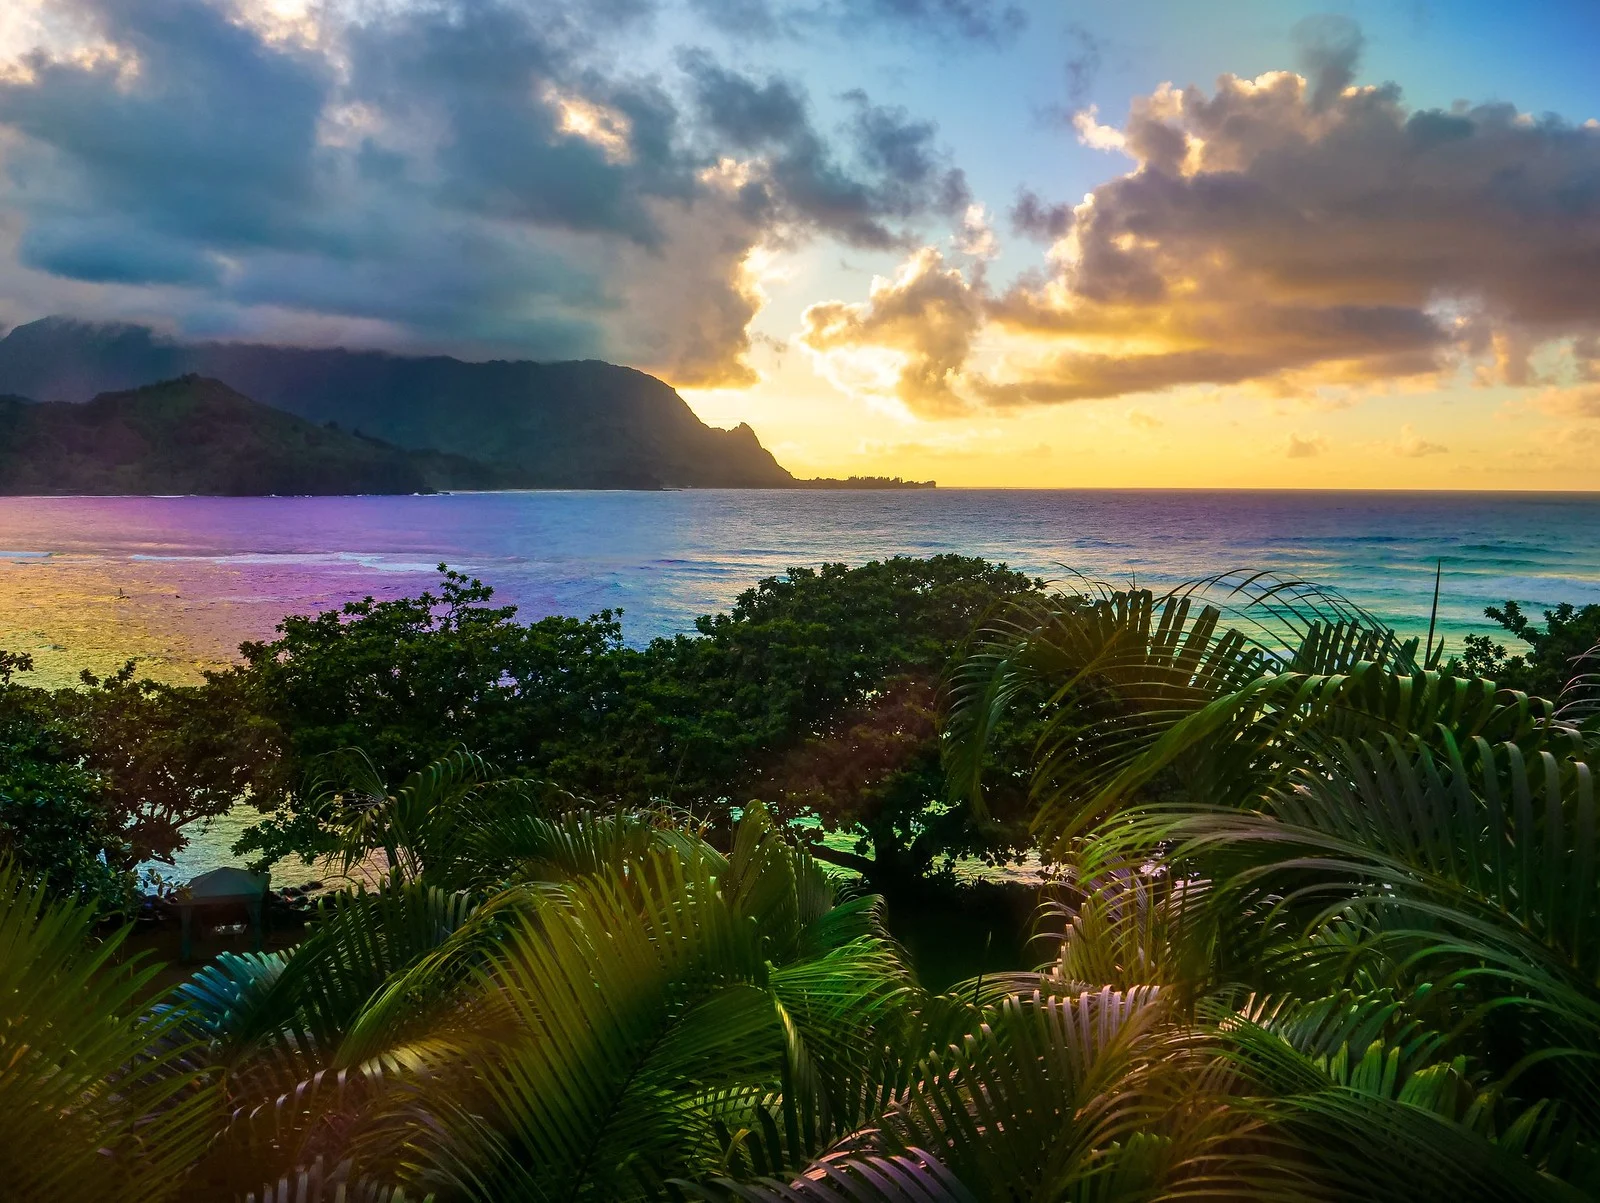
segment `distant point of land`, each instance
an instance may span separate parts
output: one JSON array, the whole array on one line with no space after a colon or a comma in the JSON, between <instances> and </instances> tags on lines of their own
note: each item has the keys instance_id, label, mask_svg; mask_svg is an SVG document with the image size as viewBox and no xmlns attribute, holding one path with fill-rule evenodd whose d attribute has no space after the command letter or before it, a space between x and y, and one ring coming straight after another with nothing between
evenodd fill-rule
<instances>
[{"instance_id":1,"label":"distant point of land","mask_svg":"<svg viewBox=\"0 0 1600 1203\"><path fill-rule=\"evenodd\" d=\"M919 481L905 480L899 477L871 476L852 476L847 478L827 478L797 479L792 487L825 490L886 490L931 489L936 488L936 481Z\"/></svg>"}]
</instances>

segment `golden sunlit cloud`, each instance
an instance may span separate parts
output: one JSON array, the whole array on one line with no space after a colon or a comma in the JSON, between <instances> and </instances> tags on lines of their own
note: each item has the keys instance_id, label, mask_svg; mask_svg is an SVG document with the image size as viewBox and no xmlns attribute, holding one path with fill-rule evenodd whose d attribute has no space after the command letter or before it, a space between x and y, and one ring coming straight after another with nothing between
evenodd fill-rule
<instances>
[{"instance_id":1,"label":"golden sunlit cloud","mask_svg":"<svg viewBox=\"0 0 1600 1203\"><path fill-rule=\"evenodd\" d=\"M1533 404L1540 412L1553 417L1600 420L1600 385L1587 385L1582 387L1546 390L1533 399Z\"/></svg>"},{"instance_id":2,"label":"golden sunlit cloud","mask_svg":"<svg viewBox=\"0 0 1600 1203\"><path fill-rule=\"evenodd\" d=\"M318 0L240 0L237 9L239 19L254 28L269 42L297 42L307 46L317 46L324 38L324 29L321 19L322 11L326 6Z\"/></svg>"},{"instance_id":3,"label":"golden sunlit cloud","mask_svg":"<svg viewBox=\"0 0 1600 1203\"><path fill-rule=\"evenodd\" d=\"M1310 458L1324 454L1329 450L1329 439L1317 433L1301 435L1291 433L1288 438L1284 454L1291 459Z\"/></svg>"},{"instance_id":4,"label":"golden sunlit cloud","mask_svg":"<svg viewBox=\"0 0 1600 1203\"><path fill-rule=\"evenodd\" d=\"M990 222L989 215L984 205L975 203L967 207L960 227L953 239L955 247L962 253L980 260L992 259L999 254L1000 246Z\"/></svg>"},{"instance_id":5,"label":"golden sunlit cloud","mask_svg":"<svg viewBox=\"0 0 1600 1203\"><path fill-rule=\"evenodd\" d=\"M1123 150L1127 143L1121 130L1098 123L1098 106L1092 104L1073 115L1072 122L1080 141L1085 145L1095 149L1110 151Z\"/></svg>"},{"instance_id":6,"label":"golden sunlit cloud","mask_svg":"<svg viewBox=\"0 0 1600 1203\"><path fill-rule=\"evenodd\" d=\"M1402 425L1398 441L1392 446L1395 454L1408 458L1417 458L1448 453L1449 448L1441 444L1424 439L1417 433L1410 423Z\"/></svg>"},{"instance_id":7,"label":"golden sunlit cloud","mask_svg":"<svg viewBox=\"0 0 1600 1203\"><path fill-rule=\"evenodd\" d=\"M1408 110L1394 87L1348 87L1348 62L1331 61L1324 80L1276 70L1251 79L1224 75L1213 93L1167 85L1136 101L1122 130L1103 125L1092 105L1075 116L1080 141L1133 158L1134 169L1094 189L1070 214L1029 195L1018 224L1033 234L1065 232L1047 252L1048 270L995 293L919 252L893 281L877 280L865 305L834 300L808 309L801 341L820 355L819 370L838 383L838 354L876 365L874 391L892 374L897 398L918 414L953 414L984 404L1005 408L1163 392L1188 386L1227 386L1328 411L1372 390L1437 390L1464 376L1480 385L1517 386L1600 373L1600 301L1586 267L1600 252L1600 226L1543 217L1561 209L1557 197L1600 172L1600 130L1533 120L1502 104L1447 112ZM1438 454L1440 444L1412 435L1394 446L1408 458Z\"/></svg>"},{"instance_id":8,"label":"golden sunlit cloud","mask_svg":"<svg viewBox=\"0 0 1600 1203\"><path fill-rule=\"evenodd\" d=\"M926 247L916 252L893 279L874 278L867 303L825 302L805 309L800 342L811 352L819 374L845 392L878 404L893 400L918 413L954 414L968 407L957 389L959 371L970 355L973 337L983 322L979 298L960 269L946 266L938 249Z\"/></svg>"},{"instance_id":9,"label":"golden sunlit cloud","mask_svg":"<svg viewBox=\"0 0 1600 1203\"><path fill-rule=\"evenodd\" d=\"M631 137L633 128L627 115L617 110L562 90L548 82L541 88L541 99L557 114L557 128L561 133L582 139L599 148L608 162L615 164L626 164L632 161Z\"/></svg>"}]
</instances>

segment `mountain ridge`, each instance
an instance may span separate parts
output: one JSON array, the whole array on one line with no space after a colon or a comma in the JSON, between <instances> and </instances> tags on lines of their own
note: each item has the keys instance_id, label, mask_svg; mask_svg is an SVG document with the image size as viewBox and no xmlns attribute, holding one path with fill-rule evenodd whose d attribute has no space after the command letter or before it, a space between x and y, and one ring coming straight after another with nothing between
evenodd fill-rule
<instances>
[{"instance_id":1,"label":"mountain ridge","mask_svg":"<svg viewBox=\"0 0 1600 1203\"><path fill-rule=\"evenodd\" d=\"M431 451L473 460L519 487L614 488L711 487L793 487L799 482L770 455L748 423L726 430L707 426L669 385L643 372L594 360L539 363L517 360L467 361L448 356L405 356L383 351L282 347L265 344L169 341L145 326L50 317L16 327L0 339L0 393L72 403L188 375L217 380L252 400L320 426L331 422L413 452Z\"/></svg>"},{"instance_id":2,"label":"mountain ridge","mask_svg":"<svg viewBox=\"0 0 1600 1203\"><path fill-rule=\"evenodd\" d=\"M455 455L404 450L362 434L317 424L248 399L219 381L190 375L130 390L103 393L86 402L38 402L14 395L0 396L0 495L121 495L125 494L282 495L400 494L455 489L504 487L507 482L493 469Z\"/></svg>"}]
</instances>

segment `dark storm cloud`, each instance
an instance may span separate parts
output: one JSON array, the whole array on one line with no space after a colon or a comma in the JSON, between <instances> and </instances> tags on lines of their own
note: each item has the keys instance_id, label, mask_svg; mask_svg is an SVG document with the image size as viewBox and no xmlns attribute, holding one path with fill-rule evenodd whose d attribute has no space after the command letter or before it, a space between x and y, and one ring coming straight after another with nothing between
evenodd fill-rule
<instances>
[{"instance_id":1,"label":"dark storm cloud","mask_svg":"<svg viewBox=\"0 0 1600 1203\"><path fill-rule=\"evenodd\" d=\"M690 8L707 19L708 23L723 33L737 38L769 39L791 32L793 28L787 8L777 4L772 0L689 0Z\"/></svg>"},{"instance_id":2,"label":"dark storm cloud","mask_svg":"<svg viewBox=\"0 0 1600 1203\"><path fill-rule=\"evenodd\" d=\"M852 176L838 160L811 122L808 101L797 85L777 77L759 81L725 69L701 53L684 56L684 67L694 82L694 97L703 125L731 150L764 156L768 168L762 176L754 177L742 188L742 200L748 210L767 220L789 219L811 223L835 233L854 246L882 248L894 245L895 236L881 220L883 207L870 184Z\"/></svg>"},{"instance_id":3,"label":"dark storm cloud","mask_svg":"<svg viewBox=\"0 0 1600 1203\"><path fill-rule=\"evenodd\" d=\"M903 109L875 105L859 90L844 97L854 110L848 128L851 156L841 157L813 124L808 97L797 84L777 76L758 80L724 68L702 52L684 54L682 64L694 83L694 99L702 126L729 148L766 157L767 175L746 185L745 201L764 213L813 225L861 248L887 248L903 242L905 237L888 223L910 219L923 212L952 213L971 200L964 177L937 147L935 125L911 119Z\"/></svg>"},{"instance_id":4,"label":"dark storm cloud","mask_svg":"<svg viewBox=\"0 0 1600 1203\"><path fill-rule=\"evenodd\" d=\"M444 177L437 194L442 201L497 217L571 229L617 232L646 245L660 236L644 202L649 196L687 198L693 191L692 173L672 145L677 112L660 92L571 72L560 51L522 12L487 4L457 9L414 11L380 24L357 28L350 37L352 96L409 121L432 123L444 132L436 161ZM568 136L560 129L559 95L568 88L581 88L586 101L603 104L622 116L628 131L625 159L587 138Z\"/></svg>"},{"instance_id":5,"label":"dark storm cloud","mask_svg":"<svg viewBox=\"0 0 1600 1203\"><path fill-rule=\"evenodd\" d=\"M797 84L777 76L760 81L724 68L702 51L683 54L682 65L694 83L694 97L706 128L727 142L730 147L746 151L760 151L808 140L821 142L810 123L808 98Z\"/></svg>"},{"instance_id":6,"label":"dark storm cloud","mask_svg":"<svg viewBox=\"0 0 1600 1203\"><path fill-rule=\"evenodd\" d=\"M227 21L219 10L197 0L96 0L83 10L97 21L105 37L128 57L85 62L55 61L37 53L23 62L31 78L0 79L0 123L28 137L31 149L7 164L23 205L31 205L30 243L37 262L76 263L83 278L137 279L141 259L162 279L172 279L176 260L124 245L112 227L121 222L127 235L146 230L159 239L209 244L220 249L314 239L303 215L314 207L318 185L315 130L331 85L325 64L315 57L266 48L255 35Z\"/></svg>"},{"instance_id":7,"label":"dark storm cloud","mask_svg":"<svg viewBox=\"0 0 1600 1203\"><path fill-rule=\"evenodd\" d=\"M214 258L192 242L163 236L152 230L134 231L127 222L113 218L88 219L59 215L32 223L20 240L18 253L21 263L50 274L95 283L196 285L212 286L220 282L220 266Z\"/></svg>"},{"instance_id":8,"label":"dark storm cloud","mask_svg":"<svg viewBox=\"0 0 1600 1203\"><path fill-rule=\"evenodd\" d=\"M952 215L961 212L973 200L963 172L948 165L948 156L940 151L936 143L937 127L933 122L913 118L903 107L873 105L863 91L855 90L845 97L856 107L850 130L860 159L877 176L885 206L889 206L906 218L926 208Z\"/></svg>"},{"instance_id":9,"label":"dark storm cloud","mask_svg":"<svg viewBox=\"0 0 1600 1203\"><path fill-rule=\"evenodd\" d=\"M649 0L444 0L424 5L321 5L314 39L265 35L232 0L56 0L57 8L90 31L90 53L31 54L0 77L0 234L11 237L11 297L51 295L89 297L100 315L155 319L256 337L365 322L387 343L555 357L601 355L651 366L686 384L747 382L748 325L760 302L743 268L753 246L825 234L872 248L903 244L901 223L948 208L960 179L933 144L933 126L859 100L847 129L819 131L804 92L782 80L752 81L690 56L685 75L662 80L631 73L614 49L652 18ZM689 109L669 90L688 79Z\"/></svg>"},{"instance_id":10,"label":"dark storm cloud","mask_svg":"<svg viewBox=\"0 0 1600 1203\"><path fill-rule=\"evenodd\" d=\"M553 137L551 114L536 104L537 83L559 68L558 58L525 17L494 4L439 10L352 31L352 80L339 89L327 59L293 42L268 42L221 5L194 0L99 0L77 6L115 52L95 59L29 57L26 76L0 83L0 121L26 138L6 162L13 186L5 202L27 218L17 250L21 264L73 280L102 283L194 286L226 307L264 306L400 324L430 338L463 333L549 351L559 330L573 353L593 353L604 345L593 317L612 303L588 269L517 235L450 216L453 210L473 210L571 228L600 229L646 243L657 235L639 200L648 193L683 194L691 176L656 159L637 171L614 168L586 141ZM399 97L425 97L442 130L434 155L386 149L367 138L347 147L324 141L321 125L338 104L364 106L403 122L415 118ZM663 121L645 98L627 94L644 154L652 154ZM508 117L498 132L489 128L494 104Z\"/></svg>"}]
</instances>

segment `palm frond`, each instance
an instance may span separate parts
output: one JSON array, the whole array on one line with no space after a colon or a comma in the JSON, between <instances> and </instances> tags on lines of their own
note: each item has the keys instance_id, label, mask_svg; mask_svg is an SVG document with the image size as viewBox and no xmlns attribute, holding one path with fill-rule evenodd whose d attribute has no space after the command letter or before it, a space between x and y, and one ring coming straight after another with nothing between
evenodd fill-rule
<instances>
[{"instance_id":1,"label":"palm frond","mask_svg":"<svg viewBox=\"0 0 1600 1203\"><path fill-rule=\"evenodd\" d=\"M1557 718L1590 731L1592 747L1594 738L1600 733L1600 644L1572 660L1572 674L1557 700Z\"/></svg>"},{"instance_id":2,"label":"palm frond","mask_svg":"<svg viewBox=\"0 0 1600 1203\"><path fill-rule=\"evenodd\" d=\"M1497 1141L1489 1102L1468 1077L1464 1059L1430 1063L1420 1050L1376 1040L1363 1049L1346 1043L1316 1057L1299 1050L1277 1034L1237 1017L1223 1022L1224 1059L1239 1071L1242 1094L1235 1105L1260 1117L1275 1140L1284 1141L1284 1167L1295 1164L1307 1198L1356 1198L1401 1201L1420 1198L1470 1198L1520 1200L1576 1200L1586 1194L1531 1164L1522 1134L1514 1129L1505 1145Z\"/></svg>"},{"instance_id":3,"label":"palm frond","mask_svg":"<svg viewBox=\"0 0 1600 1203\"><path fill-rule=\"evenodd\" d=\"M482 829L497 819L541 813L549 797L561 793L543 782L506 774L482 757L461 748L418 769L392 789L357 748L324 757L306 788L308 809L338 833L343 874L381 853L388 874L406 882L422 881L456 891L481 881L503 863L503 855L491 856L486 866L481 856L489 847Z\"/></svg>"},{"instance_id":4,"label":"palm frond","mask_svg":"<svg viewBox=\"0 0 1600 1203\"><path fill-rule=\"evenodd\" d=\"M1248 687L1267 680L1339 675L1361 666L1399 675L1417 674L1416 647L1334 592L1265 576L1232 574L1196 581L1159 596L1148 590L1109 590L1019 602L993 620L952 675L945 752L953 791L981 806L981 772L987 747L1004 712L1031 686L1050 691L1035 755L1034 788L1043 835L1059 844L1093 823L1131 789L1148 783L1183 753L1221 742L1203 739L1210 729L1250 709ZM1275 712L1289 690L1279 686L1268 708Z\"/></svg>"},{"instance_id":5,"label":"palm frond","mask_svg":"<svg viewBox=\"0 0 1600 1203\"><path fill-rule=\"evenodd\" d=\"M1159 1066L1178 1051L1156 1033L1164 1012L1158 991L1147 987L1124 992L1107 989L1070 998L1034 995L1009 997L987 1013L961 1043L928 1059L911 1091L880 1120L881 1147L888 1151L928 1150L981 1198L1048 1197L1098 1172L1112 1147L1158 1125L1174 1101L1163 1093Z\"/></svg>"},{"instance_id":6,"label":"palm frond","mask_svg":"<svg viewBox=\"0 0 1600 1203\"><path fill-rule=\"evenodd\" d=\"M674 1184L688 1197L714 1203L952 1203L976 1203L976 1199L947 1168L925 1152L913 1149L899 1155L862 1155L843 1150L820 1157L791 1182L770 1179L741 1182L718 1178L705 1185L683 1182Z\"/></svg>"},{"instance_id":7,"label":"palm frond","mask_svg":"<svg viewBox=\"0 0 1600 1203\"><path fill-rule=\"evenodd\" d=\"M190 1071L191 1044L172 1012L147 1015L137 1001L150 984L155 967L115 961L124 932L98 943L91 938L94 908L84 904L48 901L42 887L27 884L14 867L0 866L0 1106L7 1118L0 1140L0 1180L12 1197L22 1199L97 1200L122 1194L151 1199L171 1198L208 1139L213 1087L205 1075Z\"/></svg>"},{"instance_id":8,"label":"palm frond","mask_svg":"<svg viewBox=\"0 0 1600 1203\"><path fill-rule=\"evenodd\" d=\"M814 870L805 856L784 843L762 814L751 812L729 858L696 841L652 839L611 869L521 886L492 899L428 959L430 977L446 957L456 956L468 1006L487 1009L479 1021L455 1024L451 1055L471 1073L388 1096L386 1115L364 1139L415 1169L407 1182L471 1198L590 1196L621 1199L659 1193L668 1177L713 1174L770 1119L778 1140L760 1139L764 1160L796 1165L874 1113L886 1040L900 1030L910 978L893 945L869 934L819 942L814 929L827 927L817 893L799 888ZM368 1023L384 1004L376 1001L357 1023ZM835 937L850 931L849 923L831 925Z\"/></svg>"},{"instance_id":9,"label":"palm frond","mask_svg":"<svg viewBox=\"0 0 1600 1203\"><path fill-rule=\"evenodd\" d=\"M361 1180L351 1181L348 1165L342 1165L331 1171L327 1170L323 1161L317 1160L310 1165L283 1176L276 1182L248 1192L243 1196L243 1203L411 1203L431 1203L433 1196L408 1195L404 1189Z\"/></svg>"}]
</instances>

